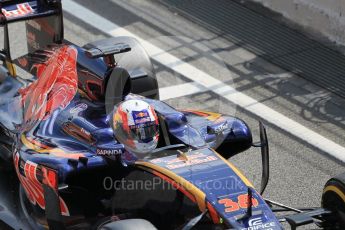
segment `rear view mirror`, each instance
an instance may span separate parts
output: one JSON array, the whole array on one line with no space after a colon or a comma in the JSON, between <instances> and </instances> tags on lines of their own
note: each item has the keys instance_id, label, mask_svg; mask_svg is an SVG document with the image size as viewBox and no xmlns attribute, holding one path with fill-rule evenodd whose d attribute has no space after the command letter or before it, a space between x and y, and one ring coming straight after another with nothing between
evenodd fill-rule
<instances>
[{"instance_id":1,"label":"rear view mirror","mask_svg":"<svg viewBox=\"0 0 345 230\"><path fill-rule=\"evenodd\" d=\"M262 178L261 185L260 194L264 194L263 193L268 183L269 179L269 147L268 143L266 130L265 127L262 122L259 122L260 130L260 138L261 146L262 164Z\"/></svg>"},{"instance_id":2,"label":"rear view mirror","mask_svg":"<svg viewBox=\"0 0 345 230\"><path fill-rule=\"evenodd\" d=\"M224 130L228 129L228 124L226 121L218 125L209 126L208 124L207 129L207 133L210 134L215 134L217 135L223 133Z\"/></svg>"},{"instance_id":3,"label":"rear view mirror","mask_svg":"<svg viewBox=\"0 0 345 230\"><path fill-rule=\"evenodd\" d=\"M269 179L269 148L266 130L265 127L261 121L259 122L260 136L260 142L258 143L253 144L254 147L259 147L261 148L262 164L262 174L261 183L260 194L262 195L264 192L268 183Z\"/></svg>"}]
</instances>

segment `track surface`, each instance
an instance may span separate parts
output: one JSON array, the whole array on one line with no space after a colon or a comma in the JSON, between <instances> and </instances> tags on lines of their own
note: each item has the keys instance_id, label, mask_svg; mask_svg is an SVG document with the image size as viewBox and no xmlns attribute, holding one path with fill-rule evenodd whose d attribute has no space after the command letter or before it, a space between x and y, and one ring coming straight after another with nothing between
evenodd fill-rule
<instances>
[{"instance_id":1,"label":"track surface","mask_svg":"<svg viewBox=\"0 0 345 230\"><path fill-rule=\"evenodd\" d=\"M217 79L304 126L341 146L345 146L345 100L331 92L312 83L306 79L296 75L275 65L279 60L264 60L261 55L242 43L254 38L243 37L235 42L230 40L231 32L217 31L202 23L193 22L174 8L170 8L158 1L140 0L113 1L109 0L99 1L85 0L76 0L72 2L77 3L156 46L168 52ZM325 152L306 142L299 136L293 135L266 121L270 144L271 162L271 179L265 194L266 197L286 204L299 207L308 206L319 206L323 185L329 178L345 171L343 163L331 157ZM232 114L244 119L252 129L254 138L258 139L258 117L244 108L235 105L212 91L196 90L195 94L165 100L170 104L179 108L194 108ZM65 38L79 45L99 39L109 37L102 25L97 28L82 20L75 15L65 12ZM261 165L259 149L252 149L231 159L258 188L260 183ZM154 62L161 88L194 82L155 61ZM265 43L273 50L280 50L279 43ZM310 58L306 59L301 58L298 64L302 66L311 62ZM309 48L308 44L300 43L298 49ZM294 36L301 36L294 31ZM321 61L316 56L315 62ZM254 15L246 15L251 19ZM176 36L162 38L160 36ZM228 4L235 4L231 0ZM247 14L254 14L251 10ZM279 30L284 30L283 25ZM191 85L187 85L190 90Z\"/></svg>"}]
</instances>

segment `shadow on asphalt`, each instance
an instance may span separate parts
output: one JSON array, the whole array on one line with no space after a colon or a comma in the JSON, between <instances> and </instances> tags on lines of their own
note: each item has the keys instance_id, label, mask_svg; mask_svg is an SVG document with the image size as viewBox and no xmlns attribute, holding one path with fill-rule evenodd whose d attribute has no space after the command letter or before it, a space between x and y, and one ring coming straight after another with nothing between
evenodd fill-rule
<instances>
[{"instance_id":1,"label":"shadow on asphalt","mask_svg":"<svg viewBox=\"0 0 345 230\"><path fill-rule=\"evenodd\" d=\"M345 98L345 56L339 52L305 35L300 32L272 20L276 15L265 10L264 14L253 11L253 7L249 8L235 0L219 0L215 1L205 0L196 1L190 0L161 0L161 2L181 15L233 43L250 51L259 57L281 68L317 85L322 88L331 92L342 98ZM345 115L342 110L345 106L343 100L328 94L321 92L311 92L315 94L311 100L305 104L294 99L294 96L309 94L309 91L296 90L292 91L290 85L294 78L289 79L282 79L276 84L277 89L269 88L272 92L285 98L302 108L301 115L304 119L319 123L323 123L330 122L345 129ZM251 76L246 76L242 73L237 73L241 76L248 80L252 81L252 84L248 84L243 88L237 90L241 91L257 84L265 84L278 79L269 75L259 82ZM251 64L255 64L257 60L251 60L250 63L242 63L248 70L252 69ZM233 67L228 65L228 68L234 71ZM277 71L272 74L279 74Z\"/></svg>"},{"instance_id":2,"label":"shadow on asphalt","mask_svg":"<svg viewBox=\"0 0 345 230\"><path fill-rule=\"evenodd\" d=\"M323 87L340 96L345 97L345 58L341 53L330 48L314 40L295 30L274 21L270 18L256 12L242 5L236 1L230 0L219 0L215 1L205 0L196 1L188 0L160 0L165 4L175 9L180 13L189 19L222 36L252 52L262 58L287 70L293 72L310 81Z\"/></svg>"}]
</instances>

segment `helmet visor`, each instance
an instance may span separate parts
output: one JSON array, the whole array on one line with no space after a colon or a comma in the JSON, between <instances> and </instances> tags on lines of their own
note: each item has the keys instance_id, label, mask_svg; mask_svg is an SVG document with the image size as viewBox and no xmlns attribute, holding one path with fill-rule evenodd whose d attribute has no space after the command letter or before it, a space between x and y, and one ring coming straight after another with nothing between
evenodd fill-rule
<instances>
[{"instance_id":1,"label":"helmet visor","mask_svg":"<svg viewBox=\"0 0 345 230\"><path fill-rule=\"evenodd\" d=\"M133 139L139 142L140 143L146 143L152 141L153 138L157 135L158 135L158 126L153 122L151 123L142 125L138 125L130 126L130 135L131 139Z\"/></svg>"}]
</instances>

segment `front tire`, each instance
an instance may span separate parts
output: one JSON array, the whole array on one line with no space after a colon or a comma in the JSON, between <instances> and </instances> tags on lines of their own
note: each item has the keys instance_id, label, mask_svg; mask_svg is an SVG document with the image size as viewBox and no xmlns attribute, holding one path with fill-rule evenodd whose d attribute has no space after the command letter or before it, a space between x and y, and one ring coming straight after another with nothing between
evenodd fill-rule
<instances>
[{"instance_id":1,"label":"front tire","mask_svg":"<svg viewBox=\"0 0 345 230\"><path fill-rule=\"evenodd\" d=\"M127 220L123 220L117 221L104 225L100 230L157 230L151 223L146 220L142 219L125 219Z\"/></svg>"},{"instance_id":2,"label":"front tire","mask_svg":"<svg viewBox=\"0 0 345 230\"><path fill-rule=\"evenodd\" d=\"M332 211L333 215L327 218L325 222L323 227L326 229L344 229L345 223L345 173L343 173L331 179L325 184L323 191L322 200L322 207L328 210Z\"/></svg>"}]
</instances>

